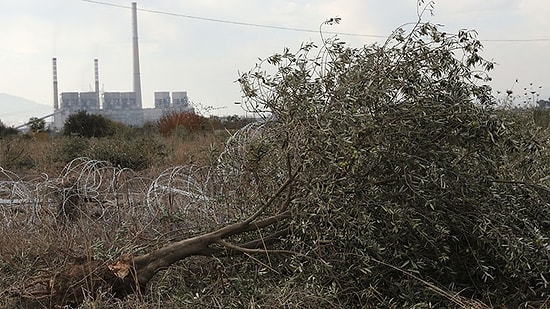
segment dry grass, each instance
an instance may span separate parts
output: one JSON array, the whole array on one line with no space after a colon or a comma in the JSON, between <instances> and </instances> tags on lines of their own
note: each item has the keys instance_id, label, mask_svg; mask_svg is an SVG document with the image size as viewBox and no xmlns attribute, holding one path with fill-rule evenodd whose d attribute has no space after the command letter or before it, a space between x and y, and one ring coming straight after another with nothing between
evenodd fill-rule
<instances>
[{"instance_id":1,"label":"dry grass","mask_svg":"<svg viewBox=\"0 0 550 309\"><path fill-rule=\"evenodd\" d=\"M35 307L54 308L51 304L38 302L28 303L23 300L40 298L60 268L73 267L81 272L88 271L77 267L87 262L110 263L125 253L138 254L150 251L169 242L192 236L229 221L227 208L219 211L207 196L216 191L209 179L209 164L215 163L229 135L226 131L184 138L172 137L162 139L168 150L168 157L160 163L138 172L111 166L108 162L85 159L77 159L67 163L53 161L61 140L49 138L31 139L20 137L9 142L20 147L19 157L29 156L32 160L33 166L17 164L17 159L11 162L13 169L4 168L0 173L0 198L14 202L0 204L0 308L26 308ZM308 297L320 297L301 292L300 287L284 282L277 270L277 258L250 258L246 257L221 260L205 257L194 257L178 263L155 277L146 290L121 300L113 298L105 291L87 299L79 308L224 308L228 307L273 308L285 303L287 307L309 307ZM282 283L286 289L276 291ZM3 148L3 153L15 150Z\"/></svg>"},{"instance_id":2,"label":"dry grass","mask_svg":"<svg viewBox=\"0 0 550 309\"><path fill-rule=\"evenodd\" d=\"M172 241L191 236L206 228L215 224L211 218L202 218L200 214L194 215L189 212L190 196L205 194L201 189L200 174L222 150L227 134L214 133L188 137L184 139L173 137L163 139L168 151L167 158L145 170L139 172L113 167L109 163L87 159L77 159L67 164L53 160L60 140L47 138L33 139L22 137L2 142L2 153L15 154L10 162L4 161L0 173L0 198L14 202L0 204L0 308L25 308L29 304L21 303L22 296L39 297L31 291L48 285L49 279L56 271L68 265L78 265L83 261L111 261L126 253L138 254ZM106 293L95 296L83 304L81 308L180 308L195 303L202 303L190 289L195 287L194 279L181 282L178 278L184 273L193 277L192 267L202 269L211 264L211 259L197 258L162 275L150 285L146 295L137 294L123 301L114 299ZM187 183L189 195L179 188L175 197L170 188ZM23 157L31 158L32 164L20 164ZM44 303L42 307L49 308L50 304Z\"/></svg>"},{"instance_id":3,"label":"dry grass","mask_svg":"<svg viewBox=\"0 0 550 309\"><path fill-rule=\"evenodd\" d=\"M26 199L33 202L28 204L0 204L0 308L31 308L21 300L32 292L32 288L47 285L53 273L68 265L79 265L86 261L110 262L127 253L138 254L149 251L169 242L189 237L224 222L227 218L214 218L190 211L189 205L195 205L196 209L213 206L206 202L210 192L214 192L206 178L209 165L215 162L224 149L224 143L228 137L226 131L184 138L172 137L162 139L168 150L168 157L159 164L138 172L114 167L105 162L90 160L76 160L68 164L52 161L59 140L49 138L31 139L22 138L10 147L20 146L20 156L30 155L35 165L30 167L24 165L0 171L0 199ZM279 269L283 261L273 257L245 257L222 260L206 257L189 258L158 274L146 289L122 300L111 297L107 291L89 297L79 308L343 308L332 290L309 286L293 279L293 274L280 274ZM457 308L485 309L492 306L459 295L436 286L418 276L417 281L455 304ZM544 301L539 304L532 304L532 308L547 308L548 304ZM6 150L6 143L2 141L2 155ZM44 303L42 307L51 308L50 304ZM213 207L208 213L217 213Z\"/></svg>"},{"instance_id":4,"label":"dry grass","mask_svg":"<svg viewBox=\"0 0 550 309\"><path fill-rule=\"evenodd\" d=\"M51 137L45 134L32 137L22 136L11 137L0 140L0 166L16 173L21 176L26 175L30 176L42 173L55 176L67 163L59 159L59 152L65 139L64 137ZM161 142L165 148L165 158L160 158L149 168L154 171L171 166L194 164L203 166L211 164L217 155L223 151L225 142L231 134L224 130L215 132L207 131L183 136L171 136L160 138Z\"/></svg>"},{"instance_id":5,"label":"dry grass","mask_svg":"<svg viewBox=\"0 0 550 309\"><path fill-rule=\"evenodd\" d=\"M185 139L172 136L165 139L166 144L170 145L171 151L168 159L169 165L173 166L184 165L211 165L218 155L223 151L225 142L230 135L230 133L226 131L216 131L218 132L199 133Z\"/></svg>"}]
</instances>

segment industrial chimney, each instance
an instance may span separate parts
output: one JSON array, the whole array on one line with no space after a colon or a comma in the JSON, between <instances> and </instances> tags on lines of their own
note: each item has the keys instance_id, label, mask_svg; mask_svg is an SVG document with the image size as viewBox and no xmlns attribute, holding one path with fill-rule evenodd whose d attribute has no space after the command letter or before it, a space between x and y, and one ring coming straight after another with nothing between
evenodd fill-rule
<instances>
[{"instance_id":1,"label":"industrial chimney","mask_svg":"<svg viewBox=\"0 0 550 309\"><path fill-rule=\"evenodd\" d=\"M94 67L95 85L95 94L97 101L97 105L99 109L100 106L100 99L99 80L99 72L98 59L94 59Z\"/></svg>"},{"instance_id":2,"label":"industrial chimney","mask_svg":"<svg viewBox=\"0 0 550 309\"><path fill-rule=\"evenodd\" d=\"M57 73L57 59L55 58L53 58L53 86L54 106L54 110L58 110L59 108L58 88Z\"/></svg>"},{"instance_id":3,"label":"industrial chimney","mask_svg":"<svg viewBox=\"0 0 550 309\"><path fill-rule=\"evenodd\" d=\"M136 106L142 109L142 101L141 86L140 75L139 54L138 41L137 18L137 6L136 2L132 2L132 15L133 37L133 69L134 73L133 80L134 91L136 98Z\"/></svg>"}]
</instances>

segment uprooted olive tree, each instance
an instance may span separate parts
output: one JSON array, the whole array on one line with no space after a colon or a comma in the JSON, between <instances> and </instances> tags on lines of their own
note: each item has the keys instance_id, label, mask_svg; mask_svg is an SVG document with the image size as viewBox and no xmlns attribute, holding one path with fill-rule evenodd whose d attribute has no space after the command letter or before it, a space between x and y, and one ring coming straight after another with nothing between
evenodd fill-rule
<instances>
[{"instance_id":1,"label":"uprooted olive tree","mask_svg":"<svg viewBox=\"0 0 550 309\"><path fill-rule=\"evenodd\" d=\"M343 307L436 307L541 304L548 298L550 273L548 234L550 229L548 174L546 146L530 123L511 111L498 110L486 82L493 64L480 57L481 45L472 31L446 34L430 23L418 23L409 30L397 29L385 43L353 48L335 38L327 40L319 47L307 43L294 53L288 50L269 57L239 79L249 109L267 116L264 122L248 126L231 138L215 167L195 173L196 180L174 176L184 172L177 168L153 181L146 193L148 205L162 190L166 211L182 210L190 218L202 218L185 238L166 244L131 250L113 261L87 259L43 279L43 289L22 296L46 305L82 302L84 298L103 290L120 297L142 290L157 273L190 256L239 259L246 264L267 255L277 271L279 286L272 286L271 293L280 295L292 288L301 292L285 294L285 306ZM173 197L185 191L186 203ZM135 234L147 234L149 224Z\"/></svg>"},{"instance_id":2,"label":"uprooted olive tree","mask_svg":"<svg viewBox=\"0 0 550 309\"><path fill-rule=\"evenodd\" d=\"M543 303L548 299L550 270L548 235L550 231L548 173L546 145L518 112L498 110L487 83L493 64L479 56L482 48L473 31L461 31L455 35L442 32L434 25L418 23L408 34L399 28L385 44L351 48L337 39L330 40L318 50L313 44L304 45L297 53L286 52L269 57L256 69L242 76L240 80L249 107L257 111L267 111L281 142L280 151L292 154L293 161L301 170L293 186L290 223L292 249L313 259L306 262L304 282L319 287L334 285L339 304L376 308L407 307L430 304L443 307L478 304L516 306L530 301Z\"/></svg>"}]
</instances>

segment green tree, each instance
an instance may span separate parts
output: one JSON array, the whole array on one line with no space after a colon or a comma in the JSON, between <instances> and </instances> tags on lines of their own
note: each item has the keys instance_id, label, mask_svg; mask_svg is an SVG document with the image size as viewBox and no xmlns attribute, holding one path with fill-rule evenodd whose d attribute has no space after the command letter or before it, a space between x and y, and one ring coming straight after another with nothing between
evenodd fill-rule
<instances>
[{"instance_id":1,"label":"green tree","mask_svg":"<svg viewBox=\"0 0 550 309\"><path fill-rule=\"evenodd\" d=\"M12 135L16 135L20 132L18 130L12 127L8 127L3 123L0 120L0 137L3 137Z\"/></svg>"},{"instance_id":2,"label":"green tree","mask_svg":"<svg viewBox=\"0 0 550 309\"><path fill-rule=\"evenodd\" d=\"M36 117L33 117L29 119L29 125L30 131L34 133L39 132L44 132L46 123L44 119L40 119Z\"/></svg>"},{"instance_id":3,"label":"green tree","mask_svg":"<svg viewBox=\"0 0 550 309\"><path fill-rule=\"evenodd\" d=\"M114 122L100 115L94 114L89 114L84 111L68 116L63 128L63 134L67 136L74 135L90 138L91 137L100 137L111 136L116 133L116 126Z\"/></svg>"}]
</instances>

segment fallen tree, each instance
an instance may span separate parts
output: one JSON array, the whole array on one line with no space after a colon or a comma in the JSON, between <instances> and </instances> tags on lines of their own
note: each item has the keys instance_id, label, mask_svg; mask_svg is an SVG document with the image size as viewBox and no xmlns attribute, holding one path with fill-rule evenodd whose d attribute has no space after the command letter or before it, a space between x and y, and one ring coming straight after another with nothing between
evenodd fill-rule
<instances>
[{"instance_id":1,"label":"fallen tree","mask_svg":"<svg viewBox=\"0 0 550 309\"><path fill-rule=\"evenodd\" d=\"M521 112L499 110L486 82L493 64L480 57L482 47L474 32L444 33L433 24L417 22L409 32L399 28L384 44L353 48L335 38L324 41L321 48L306 43L295 53L286 50L269 58L239 79L250 110L267 115L264 123L247 126L230 140L214 168L201 173L203 181L190 181L183 169L173 169L149 185L146 205L161 205L168 212L177 212L203 229L193 230L188 237L152 248L135 248L114 262L87 258L43 279L43 290L25 294L28 299L45 305L79 303L103 290L120 297L143 290L157 272L194 255L217 257L243 253L243 258L234 263L255 263L251 255L282 254L277 263L271 293L282 295L289 307L389 308L475 306L482 308L486 304L512 307L542 304L548 299L550 270L550 227L547 146L542 134ZM152 224L146 223L135 229L135 235L150 233ZM162 213L158 212L150 220L160 220Z\"/></svg>"}]
</instances>

